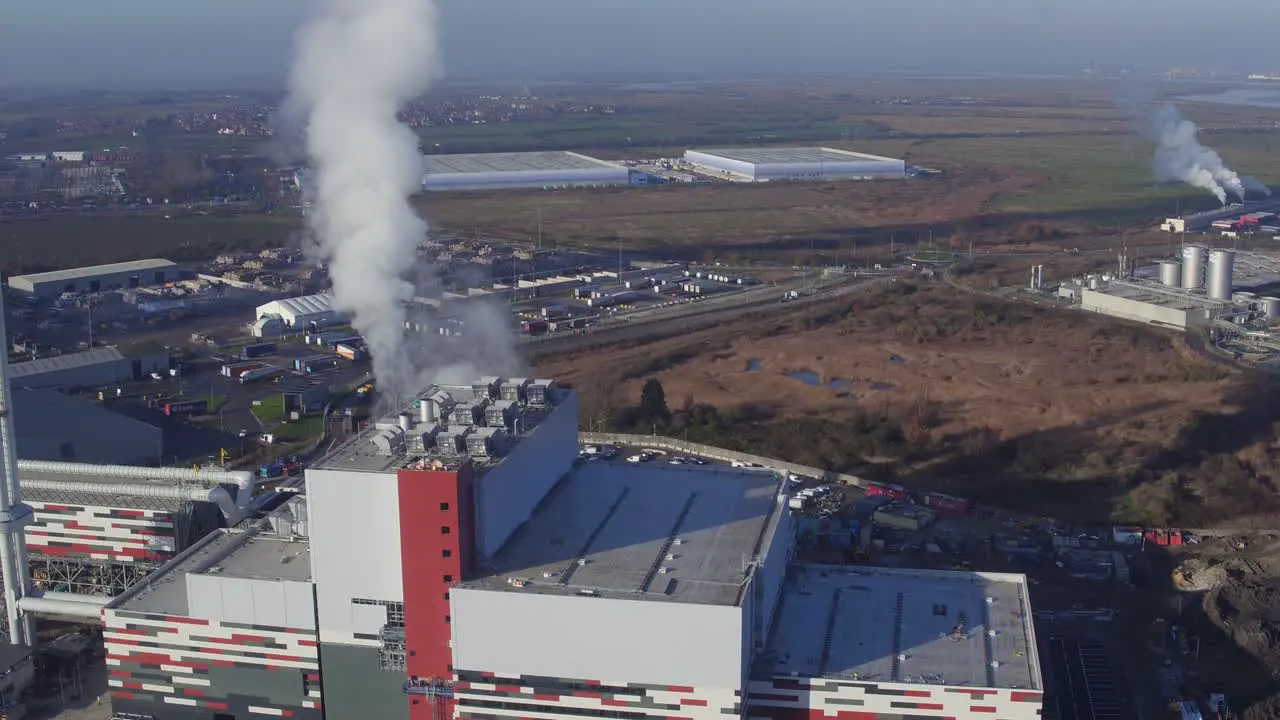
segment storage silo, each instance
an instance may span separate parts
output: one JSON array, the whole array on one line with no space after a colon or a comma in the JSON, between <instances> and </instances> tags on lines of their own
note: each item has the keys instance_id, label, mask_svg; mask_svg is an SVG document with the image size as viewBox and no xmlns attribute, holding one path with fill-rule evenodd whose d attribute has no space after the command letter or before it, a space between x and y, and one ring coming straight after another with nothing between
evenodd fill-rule
<instances>
[{"instance_id":1,"label":"storage silo","mask_svg":"<svg viewBox=\"0 0 1280 720\"><path fill-rule=\"evenodd\" d=\"M1203 287L1205 274L1206 247L1197 245L1188 245L1183 248L1182 279L1182 287L1186 289L1194 289Z\"/></svg>"},{"instance_id":2,"label":"storage silo","mask_svg":"<svg viewBox=\"0 0 1280 720\"><path fill-rule=\"evenodd\" d=\"M1177 288L1181 287L1181 276L1182 266L1180 262L1175 260L1159 261L1159 278L1162 285L1169 287Z\"/></svg>"},{"instance_id":3,"label":"storage silo","mask_svg":"<svg viewBox=\"0 0 1280 720\"><path fill-rule=\"evenodd\" d=\"M1218 249L1212 251L1209 255L1207 294L1210 299L1228 301L1232 298L1233 280L1234 251L1225 249Z\"/></svg>"},{"instance_id":4,"label":"storage silo","mask_svg":"<svg viewBox=\"0 0 1280 720\"><path fill-rule=\"evenodd\" d=\"M1259 301L1262 309L1268 319L1280 318L1280 298L1272 297L1261 297Z\"/></svg>"}]
</instances>

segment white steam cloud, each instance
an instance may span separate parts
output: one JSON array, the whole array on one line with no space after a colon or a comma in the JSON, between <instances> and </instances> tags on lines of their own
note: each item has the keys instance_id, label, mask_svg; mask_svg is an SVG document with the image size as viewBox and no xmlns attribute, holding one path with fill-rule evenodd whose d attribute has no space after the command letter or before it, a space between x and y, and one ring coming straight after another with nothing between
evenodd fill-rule
<instances>
[{"instance_id":1,"label":"white steam cloud","mask_svg":"<svg viewBox=\"0 0 1280 720\"><path fill-rule=\"evenodd\" d=\"M1162 182L1176 180L1211 191L1224 206L1228 201L1228 195L1244 200L1246 189L1271 194L1267 188L1251 178L1243 178L1226 166L1217 152L1202 145L1197 138L1198 132L1196 125L1182 116L1174 107L1166 106L1159 109L1153 117L1152 135L1156 143L1154 170L1157 180Z\"/></svg>"},{"instance_id":2,"label":"white steam cloud","mask_svg":"<svg viewBox=\"0 0 1280 720\"><path fill-rule=\"evenodd\" d=\"M313 171L309 222L320 258L328 262L335 309L350 313L354 326L367 341L379 382L396 394L411 390L419 372L414 351L405 341L406 303L414 297L414 286L407 276L414 268L417 245L426 238L427 225L409 204L409 196L421 188L423 163L416 134L398 121L397 112L410 100L422 94L438 75L436 8L432 0L324 0L318 16L298 33L288 106L290 114L304 119L305 147Z\"/></svg>"}]
</instances>

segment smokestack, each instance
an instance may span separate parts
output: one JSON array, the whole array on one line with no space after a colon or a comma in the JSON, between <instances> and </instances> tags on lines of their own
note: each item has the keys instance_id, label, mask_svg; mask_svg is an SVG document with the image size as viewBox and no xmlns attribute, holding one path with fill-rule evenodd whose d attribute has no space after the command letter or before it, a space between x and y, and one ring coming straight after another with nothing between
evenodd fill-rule
<instances>
[{"instance_id":1,"label":"smokestack","mask_svg":"<svg viewBox=\"0 0 1280 720\"><path fill-rule=\"evenodd\" d=\"M4 352L0 352L0 571L3 580L7 642L16 645L35 645L34 624L20 613L19 601L28 594L30 572L23 528L34 521L32 507L21 502L21 497L11 400L12 396L6 347ZM0 341L7 342L3 293L0 293Z\"/></svg>"},{"instance_id":2,"label":"smokestack","mask_svg":"<svg viewBox=\"0 0 1280 720\"><path fill-rule=\"evenodd\" d=\"M1252 178L1243 178L1226 166L1217 152L1202 145L1198 139L1198 129L1195 124L1184 118L1173 106L1164 106L1154 114L1151 131L1156 147L1153 163L1156 180L1163 182L1178 180L1213 193L1224 206L1228 203L1228 195L1244 200L1247 187L1269 195L1270 191Z\"/></svg>"},{"instance_id":3,"label":"smokestack","mask_svg":"<svg viewBox=\"0 0 1280 720\"><path fill-rule=\"evenodd\" d=\"M311 195L314 206L307 216L320 260L327 261L333 286L333 308L351 314L353 327L366 339L378 381L388 397L404 398L417 373L405 341L406 304L414 297L414 287L406 275L416 265L416 247L426 236L427 226L407 200L422 187L423 165L417 134L398 121L397 113L406 103L422 94L437 76L436 8L432 0L322 0L319 15L298 34L286 111L289 116L305 118L305 146L313 170Z\"/></svg>"},{"instance_id":4,"label":"smokestack","mask_svg":"<svg viewBox=\"0 0 1280 720\"><path fill-rule=\"evenodd\" d=\"M429 398L423 398L419 400L420 422L425 425L429 425L435 423L435 418L434 401Z\"/></svg>"}]
</instances>

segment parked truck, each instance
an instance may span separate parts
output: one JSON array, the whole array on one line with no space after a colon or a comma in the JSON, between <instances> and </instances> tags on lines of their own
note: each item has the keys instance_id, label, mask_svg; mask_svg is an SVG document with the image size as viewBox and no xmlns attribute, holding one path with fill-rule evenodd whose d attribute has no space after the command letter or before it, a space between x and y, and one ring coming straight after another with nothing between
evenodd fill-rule
<instances>
[{"instance_id":1,"label":"parked truck","mask_svg":"<svg viewBox=\"0 0 1280 720\"><path fill-rule=\"evenodd\" d=\"M548 331L549 327L548 323L544 320L537 320L535 321L525 321L522 326L525 334L536 335L542 334Z\"/></svg>"},{"instance_id":2,"label":"parked truck","mask_svg":"<svg viewBox=\"0 0 1280 720\"><path fill-rule=\"evenodd\" d=\"M226 377L234 379L241 377L244 373L261 368L265 367L265 363L259 362L239 362L237 363L230 363L223 366L221 370L221 374Z\"/></svg>"},{"instance_id":3,"label":"parked truck","mask_svg":"<svg viewBox=\"0 0 1280 720\"><path fill-rule=\"evenodd\" d=\"M308 374L336 368L339 364L339 358L335 355L317 355L304 358L298 358L294 360L293 366L296 371Z\"/></svg>"},{"instance_id":4,"label":"parked truck","mask_svg":"<svg viewBox=\"0 0 1280 720\"><path fill-rule=\"evenodd\" d=\"M258 381L271 379L282 374L283 370L279 368L271 366L266 366L250 370L239 375L239 380L241 384L247 384Z\"/></svg>"},{"instance_id":5,"label":"parked truck","mask_svg":"<svg viewBox=\"0 0 1280 720\"><path fill-rule=\"evenodd\" d=\"M164 407L165 416L194 415L202 415L207 414L208 406L208 399L200 399L166 403Z\"/></svg>"}]
</instances>

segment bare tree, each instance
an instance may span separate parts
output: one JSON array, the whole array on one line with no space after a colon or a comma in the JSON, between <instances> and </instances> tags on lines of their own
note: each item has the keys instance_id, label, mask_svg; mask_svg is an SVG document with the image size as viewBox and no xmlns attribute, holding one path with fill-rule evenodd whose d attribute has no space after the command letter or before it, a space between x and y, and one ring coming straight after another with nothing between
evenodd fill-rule
<instances>
[{"instance_id":1,"label":"bare tree","mask_svg":"<svg viewBox=\"0 0 1280 720\"><path fill-rule=\"evenodd\" d=\"M599 432L608 430L611 419L617 407L615 393L618 384L604 375L591 377L579 386L579 414L581 427L586 431Z\"/></svg>"}]
</instances>

